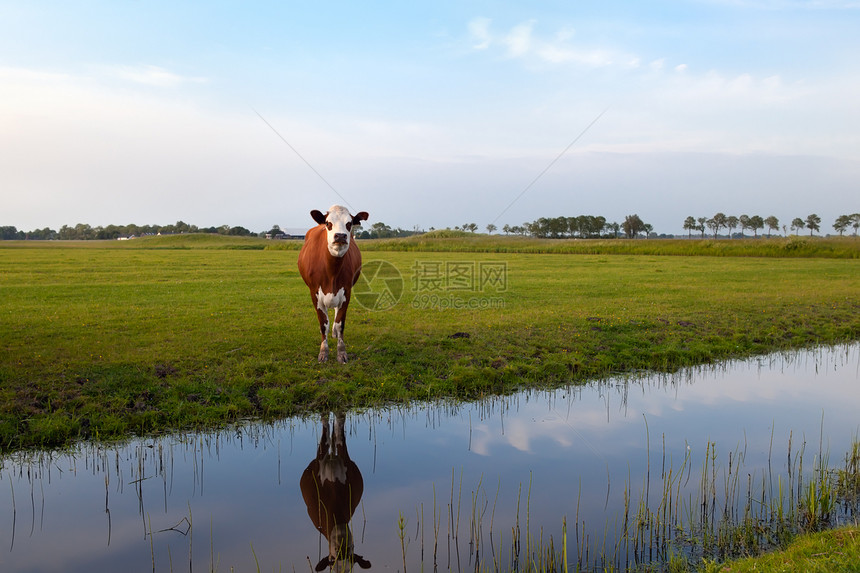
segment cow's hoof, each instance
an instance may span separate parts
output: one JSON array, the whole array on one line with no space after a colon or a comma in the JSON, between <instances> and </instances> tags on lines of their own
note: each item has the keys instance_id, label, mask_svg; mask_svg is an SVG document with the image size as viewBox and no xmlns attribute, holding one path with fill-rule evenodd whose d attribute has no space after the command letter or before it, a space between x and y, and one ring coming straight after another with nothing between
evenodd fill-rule
<instances>
[{"instance_id":1,"label":"cow's hoof","mask_svg":"<svg viewBox=\"0 0 860 573\"><path fill-rule=\"evenodd\" d=\"M318 356L318 361L319 363L323 363L327 361L328 357L328 352L326 351L321 351Z\"/></svg>"},{"instance_id":2,"label":"cow's hoof","mask_svg":"<svg viewBox=\"0 0 860 573\"><path fill-rule=\"evenodd\" d=\"M345 351L341 352L339 350L338 355L338 362L342 364L348 363L347 362L347 354Z\"/></svg>"}]
</instances>

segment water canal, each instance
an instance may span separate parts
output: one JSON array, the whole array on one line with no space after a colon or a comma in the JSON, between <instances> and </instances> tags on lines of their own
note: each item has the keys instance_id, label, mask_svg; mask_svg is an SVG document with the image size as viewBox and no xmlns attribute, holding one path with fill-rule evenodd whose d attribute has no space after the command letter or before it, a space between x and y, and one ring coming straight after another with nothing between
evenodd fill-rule
<instances>
[{"instance_id":1,"label":"water canal","mask_svg":"<svg viewBox=\"0 0 860 573\"><path fill-rule=\"evenodd\" d=\"M335 416L287 420L272 424L247 423L223 431L138 439L119 445L82 444L70 451L21 453L0 459L0 570L17 572L180 571L309 571L328 556L328 544L313 522L306 468L322 466L348 480L358 494L351 525L355 551L373 571L486 570L523 565L523 556L539 547L566 548L570 568L612 564L621 571L639 561L660 558L654 537L672 536L673 527L632 527L637 515L659 516L673 502L677 520L718 520L725 514L758 513L774 499L805 487L822 453L831 466L838 465L860 430L860 344L763 357L668 375L618 378L551 392L531 392L469 404L436 404ZM331 457L313 466L321 442L337 442L341 424L352 466L331 467ZM354 485L360 472L363 492Z\"/></svg>"}]
</instances>

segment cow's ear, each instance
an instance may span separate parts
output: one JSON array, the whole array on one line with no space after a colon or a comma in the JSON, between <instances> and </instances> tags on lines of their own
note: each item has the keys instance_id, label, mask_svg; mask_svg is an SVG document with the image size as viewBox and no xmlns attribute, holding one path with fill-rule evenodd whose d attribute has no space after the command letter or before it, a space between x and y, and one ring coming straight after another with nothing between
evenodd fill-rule
<instances>
[{"instance_id":1,"label":"cow's ear","mask_svg":"<svg viewBox=\"0 0 860 573\"><path fill-rule=\"evenodd\" d=\"M322 571L327 567L331 565L331 561L329 557L325 557L316 565L315 570L316 572L320 572Z\"/></svg>"},{"instance_id":2,"label":"cow's ear","mask_svg":"<svg viewBox=\"0 0 860 573\"><path fill-rule=\"evenodd\" d=\"M353 225L358 225L362 224L360 222L368 219L369 215L367 212L361 211L363 212L360 212L354 216L352 221Z\"/></svg>"},{"instance_id":3,"label":"cow's ear","mask_svg":"<svg viewBox=\"0 0 860 573\"><path fill-rule=\"evenodd\" d=\"M322 213L318 210L312 210L310 213L313 219L319 224L325 224L326 220L326 215Z\"/></svg>"},{"instance_id":4,"label":"cow's ear","mask_svg":"<svg viewBox=\"0 0 860 573\"><path fill-rule=\"evenodd\" d=\"M359 567L363 569L367 569L371 567L371 563L370 562L359 555L353 555L355 563L359 565Z\"/></svg>"}]
</instances>

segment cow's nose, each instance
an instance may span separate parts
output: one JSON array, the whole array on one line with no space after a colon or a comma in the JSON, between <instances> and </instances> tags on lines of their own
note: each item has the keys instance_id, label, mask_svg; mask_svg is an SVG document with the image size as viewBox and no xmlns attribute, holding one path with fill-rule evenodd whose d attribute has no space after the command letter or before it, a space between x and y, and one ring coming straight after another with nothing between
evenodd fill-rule
<instances>
[{"instance_id":1,"label":"cow's nose","mask_svg":"<svg viewBox=\"0 0 860 573\"><path fill-rule=\"evenodd\" d=\"M334 236L334 242L337 243L346 243L347 241L347 234L345 233L335 233Z\"/></svg>"}]
</instances>

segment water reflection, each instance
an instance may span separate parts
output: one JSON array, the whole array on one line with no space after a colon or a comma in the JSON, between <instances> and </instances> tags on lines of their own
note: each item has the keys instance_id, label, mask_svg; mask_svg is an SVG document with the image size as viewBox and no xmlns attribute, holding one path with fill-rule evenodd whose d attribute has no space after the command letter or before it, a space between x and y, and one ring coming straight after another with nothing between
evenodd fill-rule
<instances>
[{"instance_id":1,"label":"water reflection","mask_svg":"<svg viewBox=\"0 0 860 573\"><path fill-rule=\"evenodd\" d=\"M821 451L837 466L858 431L860 404L860 343L849 346L778 355L666 375L610 380L549 392L530 392L473 403L414 404L407 407L282 421L272 424L243 423L226 430L136 439L124 444L83 443L70 450L17 453L0 460L0 570L19 573L122 571L249 571L310 570L321 561L324 569L340 547L323 516L335 502L315 500L324 473L352 482L339 517L331 516L328 523L347 524L344 534L376 570L496 570L517 565L514 545L524 551L553 537L558 548L565 519L570 562L587 571L607 565L622 571L631 560L654 558L652 536L674 534L674 524L657 514L663 500L677 504L709 490L708 509L744 515L750 489L756 502L780 497L782 491L804 489ZM320 471L327 455L343 466ZM298 485L309 481L315 485L309 496ZM348 479L352 472L367 480Z\"/></svg>"},{"instance_id":2,"label":"water reflection","mask_svg":"<svg viewBox=\"0 0 860 573\"><path fill-rule=\"evenodd\" d=\"M322 427L316 456L305 469L300 480L300 488L309 516L315 527L327 540L328 554L319 561L315 568L318 572L328 567L335 571L350 571L355 563L365 570L371 566L370 562L354 551L354 539L350 523L364 491L363 477L358 467L349 457L344 429L345 414L340 412L334 415L333 432L329 414L324 414L321 419Z\"/></svg>"}]
</instances>

